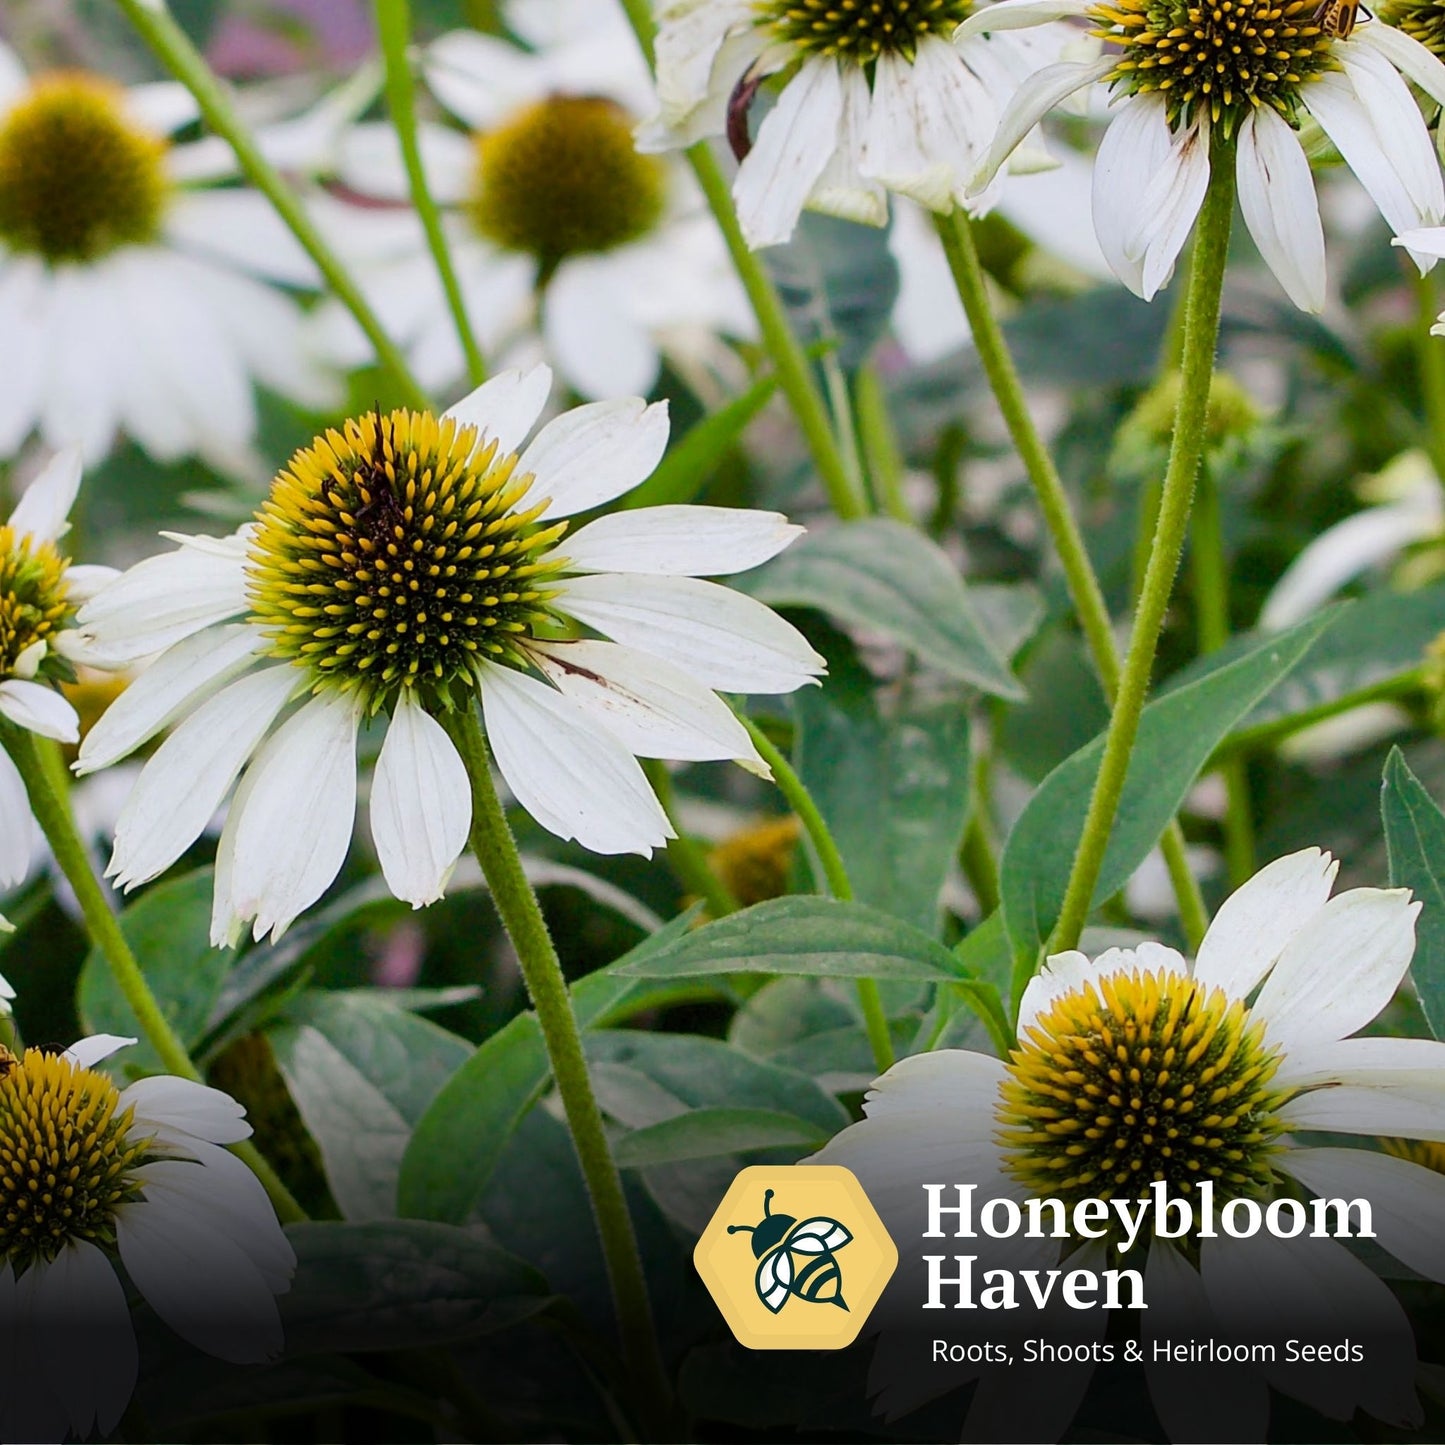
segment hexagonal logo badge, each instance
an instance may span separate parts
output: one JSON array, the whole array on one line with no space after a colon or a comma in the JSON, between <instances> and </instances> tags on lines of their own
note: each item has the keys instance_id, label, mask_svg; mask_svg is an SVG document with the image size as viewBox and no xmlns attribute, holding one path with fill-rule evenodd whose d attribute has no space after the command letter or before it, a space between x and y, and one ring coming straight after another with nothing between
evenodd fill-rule
<instances>
[{"instance_id":1,"label":"hexagonal logo badge","mask_svg":"<svg viewBox=\"0 0 1445 1445\"><path fill-rule=\"evenodd\" d=\"M735 1178L696 1245L695 1266L739 1342L752 1349L841 1349L854 1342L898 1264L897 1248L856 1178L847 1168L827 1165L745 1167Z\"/></svg>"}]
</instances>

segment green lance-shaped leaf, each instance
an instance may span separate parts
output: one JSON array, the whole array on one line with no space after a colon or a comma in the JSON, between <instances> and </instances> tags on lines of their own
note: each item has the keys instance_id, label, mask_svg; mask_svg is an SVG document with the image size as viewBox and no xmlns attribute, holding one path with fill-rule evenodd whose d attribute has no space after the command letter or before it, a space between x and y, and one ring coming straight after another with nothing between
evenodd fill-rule
<instances>
[{"instance_id":1,"label":"green lance-shaped leaf","mask_svg":"<svg viewBox=\"0 0 1445 1445\"><path fill-rule=\"evenodd\" d=\"M1424 903L1417 924L1417 942L1412 971L1421 1006L1435 1038L1445 1038L1445 816L1409 767L1399 749L1393 748L1385 765L1381 807L1388 854L1390 886L1408 888Z\"/></svg>"},{"instance_id":2,"label":"green lance-shaped leaf","mask_svg":"<svg viewBox=\"0 0 1445 1445\"><path fill-rule=\"evenodd\" d=\"M640 1168L729 1155L751 1150L776 1148L817 1149L830 1137L815 1125L792 1114L775 1110L714 1107L698 1109L632 1132L619 1141L614 1151L617 1163L624 1168Z\"/></svg>"},{"instance_id":3,"label":"green lance-shaped leaf","mask_svg":"<svg viewBox=\"0 0 1445 1445\"><path fill-rule=\"evenodd\" d=\"M998 646L989 638L969 593L952 562L936 544L916 530L892 520L873 518L835 526L803 538L777 558L739 583L754 596L771 605L813 607L846 624L886 635L930 666L993 695L1017 700L1025 695Z\"/></svg>"},{"instance_id":4,"label":"green lance-shaped leaf","mask_svg":"<svg viewBox=\"0 0 1445 1445\"><path fill-rule=\"evenodd\" d=\"M1238 659L1185 686L1170 691L1145 708L1095 897L1103 899L1121 887L1145 858L1181 805L1214 748L1252 707L1294 669L1334 617L1328 612L1257 644ZM1102 736L1060 764L1041 784L1009 835L1001 865L1002 906L1016 958L1035 956L1057 919L1103 752Z\"/></svg>"}]
</instances>

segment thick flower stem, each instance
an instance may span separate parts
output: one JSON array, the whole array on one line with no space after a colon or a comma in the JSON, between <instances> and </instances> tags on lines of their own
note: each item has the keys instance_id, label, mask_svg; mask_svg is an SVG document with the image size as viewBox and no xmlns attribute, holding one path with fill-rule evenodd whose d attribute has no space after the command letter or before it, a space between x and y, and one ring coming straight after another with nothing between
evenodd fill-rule
<instances>
[{"instance_id":1,"label":"thick flower stem","mask_svg":"<svg viewBox=\"0 0 1445 1445\"><path fill-rule=\"evenodd\" d=\"M935 221L978 353L1002 416L1034 490L1107 701L1113 705L1119 692L1121 672L1106 602L1057 468L1035 425L1014 363L990 299L969 215L960 207ZM1202 937L1208 920L1200 889L1186 862L1183 836L1177 820L1171 820L1161 840L1184 929L1194 944Z\"/></svg>"},{"instance_id":2,"label":"thick flower stem","mask_svg":"<svg viewBox=\"0 0 1445 1445\"><path fill-rule=\"evenodd\" d=\"M104 958L117 985L146 1038L169 1073L199 1083L204 1082L186 1048L169 1023L148 984L111 905L95 875L84 844L75 825L64 767L55 745L19 728L5 727L3 744L24 781L31 807L57 863L76 896L92 943ZM232 1146L232 1151L255 1172L283 1223L305 1221L306 1213L250 1140Z\"/></svg>"},{"instance_id":3,"label":"thick flower stem","mask_svg":"<svg viewBox=\"0 0 1445 1445\"><path fill-rule=\"evenodd\" d=\"M441 719L464 761L471 783L473 810L471 844L516 955L541 1031L594 1213L616 1309L624 1353L645 1407L665 1419L670 1399L636 1235L590 1079L580 1032L571 1006L566 980L538 900L524 873L517 846L492 779L490 752L475 711L469 708L444 714Z\"/></svg>"},{"instance_id":4,"label":"thick flower stem","mask_svg":"<svg viewBox=\"0 0 1445 1445\"><path fill-rule=\"evenodd\" d=\"M466 362L470 384L474 387L486 380L486 365L469 320L438 209L428 186L420 147L415 106L415 87L410 61L411 18L409 0L375 0L376 23L386 71L386 93L391 118L397 134L407 175L412 202L424 230Z\"/></svg>"},{"instance_id":5,"label":"thick flower stem","mask_svg":"<svg viewBox=\"0 0 1445 1445\"><path fill-rule=\"evenodd\" d=\"M370 341L380 362L392 375L406 405L422 411L428 407L427 396L347 270L275 167L267 160L239 116L227 92L164 5L147 0L118 0L119 6L164 67L192 93L209 128L229 144L243 172L268 199L317 266L330 289L350 311Z\"/></svg>"},{"instance_id":6,"label":"thick flower stem","mask_svg":"<svg viewBox=\"0 0 1445 1445\"><path fill-rule=\"evenodd\" d=\"M866 515L865 500L830 423L828 407L771 279L743 236L726 178L708 142L703 140L684 152L720 229L734 265L757 320L762 339L777 372L779 384L796 418L835 513L845 521ZM654 61L654 24L648 0L622 0L624 10L650 66Z\"/></svg>"},{"instance_id":7,"label":"thick flower stem","mask_svg":"<svg viewBox=\"0 0 1445 1445\"><path fill-rule=\"evenodd\" d=\"M1213 154L1210 182L1197 225L1189 282L1179 398L1154 539L1097 778L1060 913L1047 947L1051 953L1075 947L1088 916L1102 867L1149 688L1157 648L1187 535L1195 485L1203 451L1219 321L1220 303L1234 199L1234 158L1231 147L1218 146Z\"/></svg>"},{"instance_id":8,"label":"thick flower stem","mask_svg":"<svg viewBox=\"0 0 1445 1445\"><path fill-rule=\"evenodd\" d=\"M830 892L843 901L853 901L854 894L841 854L821 813L807 788L781 751L751 719L739 712L738 717L749 733L758 752L771 771L776 785L793 810L813 846ZM875 1063L881 1073L892 1067L895 1060L886 1014L876 979L861 978L856 981L858 997Z\"/></svg>"}]
</instances>

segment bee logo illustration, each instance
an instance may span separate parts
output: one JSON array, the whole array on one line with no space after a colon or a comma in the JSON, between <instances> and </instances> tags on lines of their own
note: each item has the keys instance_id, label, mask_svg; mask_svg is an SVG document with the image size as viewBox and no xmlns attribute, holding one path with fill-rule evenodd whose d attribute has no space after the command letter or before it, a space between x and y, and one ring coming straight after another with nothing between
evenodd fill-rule
<instances>
[{"instance_id":1,"label":"bee logo illustration","mask_svg":"<svg viewBox=\"0 0 1445 1445\"><path fill-rule=\"evenodd\" d=\"M770 1213L775 1190L765 1191L763 1219L755 1225L728 1225L727 1233L750 1232L754 1257L760 1261L754 1282L758 1298L774 1315L780 1311L791 1295L812 1303L832 1304L846 1312L849 1308L842 1295L842 1273L835 1254L854 1238L842 1223L823 1214L798 1221L794 1216ZM795 1265L794 1256L802 1256L802 1264Z\"/></svg>"}]
</instances>

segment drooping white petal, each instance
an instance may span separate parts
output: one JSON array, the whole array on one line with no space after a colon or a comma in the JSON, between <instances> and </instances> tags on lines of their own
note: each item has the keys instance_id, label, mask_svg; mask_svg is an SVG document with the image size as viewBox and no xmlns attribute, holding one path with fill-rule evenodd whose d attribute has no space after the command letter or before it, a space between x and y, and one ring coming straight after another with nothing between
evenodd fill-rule
<instances>
[{"instance_id":1,"label":"drooping white petal","mask_svg":"<svg viewBox=\"0 0 1445 1445\"><path fill-rule=\"evenodd\" d=\"M711 688L737 692L790 692L821 675L826 665L797 630L766 606L720 585L690 578L607 574L569 579L559 587L558 607L612 639L671 662Z\"/></svg>"},{"instance_id":2,"label":"drooping white petal","mask_svg":"<svg viewBox=\"0 0 1445 1445\"><path fill-rule=\"evenodd\" d=\"M1291 300L1304 311L1318 313L1325 302L1326 268L1323 230L1309 164L1295 131L1268 105L1251 110L1240 127L1237 158L1238 195L1245 222L1262 255Z\"/></svg>"},{"instance_id":3,"label":"drooping white petal","mask_svg":"<svg viewBox=\"0 0 1445 1445\"><path fill-rule=\"evenodd\" d=\"M939 96L915 74L914 65L899 54L884 52L877 61L862 169L889 189L902 192L933 211L947 211L953 206L956 178L966 179L976 163L976 150L986 136L953 136L957 149L951 165L924 145L924 133L931 126L938 126L946 115ZM962 71L962 61L952 56L954 67Z\"/></svg>"},{"instance_id":4,"label":"drooping white petal","mask_svg":"<svg viewBox=\"0 0 1445 1445\"><path fill-rule=\"evenodd\" d=\"M245 1118L245 1110L233 1097L218 1089L171 1075L155 1075L136 1081L121 1093L121 1108L134 1108L136 1133L145 1134L147 1124L164 1126L216 1144L232 1144L248 1138L253 1130Z\"/></svg>"},{"instance_id":5,"label":"drooping white petal","mask_svg":"<svg viewBox=\"0 0 1445 1445\"><path fill-rule=\"evenodd\" d=\"M1411 251L1438 257L1445 257L1445 226L1430 226L1407 230L1395 236L1391 243Z\"/></svg>"},{"instance_id":6,"label":"drooping white petal","mask_svg":"<svg viewBox=\"0 0 1445 1445\"><path fill-rule=\"evenodd\" d=\"M1439 1227L1445 1205L1445 1176L1418 1164L1373 1150L1344 1148L1291 1149L1281 1161L1282 1167L1321 1198L1365 1199L1370 1204L1373 1228L1384 1248L1411 1269L1438 1283L1445 1283L1445 1236Z\"/></svg>"},{"instance_id":7,"label":"drooping white petal","mask_svg":"<svg viewBox=\"0 0 1445 1445\"><path fill-rule=\"evenodd\" d=\"M1184 960L1174 949L1152 942L1145 942L1134 948L1110 948L1093 960L1077 949L1049 956L1027 986L1020 1002L1017 1029L1021 1037L1062 998L1078 993L1110 975L1160 971L1182 975L1187 972Z\"/></svg>"},{"instance_id":8,"label":"drooping white petal","mask_svg":"<svg viewBox=\"0 0 1445 1445\"><path fill-rule=\"evenodd\" d=\"M551 389L552 375L548 367L540 365L524 372L514 369L497 374L447 410L444 416L456 419L461 426L476 426L479 446L486 446L493 438L497 441L499 454L504 456L519 449L544 407Z\"/></svg>"},{"instance_id":9,"label":"drooping white petal","mask_svg":"<svg viewBox=\"0 0 1445 1445\"><path fill-rule=\"evenodd\" d=\"M63 1052L78 1068L90 1068L112 1056L121 1049L136 1044L137 1038L105 1034L98 1034L79 1039Z\"/></svg>"},{"instance_id":10,"label":"drooping white petal","mask_svg":"<svg viewBox=\"0 0 1445 1445\"><path fill-rule=\"evenodd\" d=\"M1210 171L1208 123L1202 118L1193 125L1171 134L1166 162L1146 183L1141 209L1141 220L1128 245L1142 260L1140 295L1149 301L1172 276L1177 258L1192 229L1207 189Z\"/></svg>"},{"instance_id":11,"label":"drooping white petal","mask_svg":"<svg viewBox=\"0 0 1445 1445\"><path fill-rule=\"evenodd\" d=\"M274 1296L263 1275L246 1253L207 1215L197 1212L189 1200L166 1196L123 1205L116 1212L116 1241L127 1273L158 1315L177 1333L205 1351L236 1364L257 1363L278 1354L283 1345L283 1331Z\"/></svg>"},{"instance_id":12,"label":"drooping white petal","mask_svg":"<svg viewBox=\"0 0 1445 1445\"><path fill-rule=\"evenodd\" d=\"M122 887L131 888L164 872L196 841L221 804L237 776L292 695L300 675L287 663L241 677L205 702L182 723L147 762L116 825L115 847L108 872Z\"/></svg>"},{"instance_id":13,"label":"drooping white petal","mask_svg":"<svg viewBox=\"0 0 1445 1445\"><path fill-rule=\"evenodd\" d=\"M1396 69L1418 86L1438 104L1445 105L1445 66L1435 54L1412 36L1393 25L1378 21L1359 25L1344 43L1351 51L1362 47L1375 49Z\"/></svg>"},{"instance_id":14,"label":"drooping white petal","mask_svg":"<svg viewBox=\"0 0 1445 1445\"><path fill-rule=\"evenodd\" d=\"M439 899L468 838L472 815L470 786L465 766L444 729L405 691L393 714L377 764L370 805L372 835L386 881L393 894L419 908Z\"/></svg>"},{"instance_id":15,"label":"drooping white petal","mask_svg":"<svg viewBox=\"0 0 1445 1445\"><path fill-rule=\"evenodd\" d=\"M1217 1327L1201 1280L1195 1269L1172 1243L1156 1239L1150 1244L1145 1273L1145 1295L1150 1307L1140 1319L1149 1396L1172 1443L1265 1439L1269 1415L1269 1392L1263 1377L1237 1365L1177 1359L1168 1351L1160 1358L1153 1343L1216 1337Z\"/></svg>"},{"instance_id":16,"label":"drooping white petal","mask_svg":"<svg viewBox=\"0 0 1445 1445\"><path fill-rule=\"evenodd\" d=\"M75 771L80 776L111 766L190 711L195 705L248 669L264 639L259 630L244 624L231 624L209 629L170 648L121 692L91 729L81 747Z\"/></svg>"},{"instance_id":17,"label":"drooping white petal","mask_svg":"<svg viewBox=\"0 0 1445 1445\"><path fill-rule=\"evenodd\" d=\"M1227 898L1212 920L1198 951L1193 975L1202 986L1221 989L1231 999L1246 999L1290 941L1328 901L1339 864L1319 848L1309 848L1273 861Z\"/></svg>"},{"instance_id":18,"label":"drooping white petal","mask_svg":"<svg viewBox=\"0 0 1445 1445\"><path fill-rule=\"evenodd\" d=\"M133 567L81 609L77 619L88 653L101 665L120 667L162 650L207 627L230 619L246 609L245 556L229 556L184 546L176 551L148 558Z\"/></svg>"},{"instance_id":19,"label":"drooping white petal","mask_svg":"<svg viewBox=\"0 0 1445 1445\"><path fill-rule=\"evenodd\" d=\"M980 168L969 184L970 193L977 194L985 189L1016 148L1050 110L1081 89L1105 78L1116 63L1111 57L1086 63L1066 61L1041 68L1020 88L1000 118L998 131ZM1011 0L1004 1L977 13L976 17L993 16L1006 9Z\"/></svg>"},{"instance_id":20,"label":"drooping white petal","mask_svg":"<svg viewBox=\"0 0 1445 1445\"><path fill-rule=\"evenodd\" d=\"M619 512L597 519L566 538L564 548L573 568L581 573L620 572L704 577L735 574L756 567L784 550L806 529L792 524L780 513L704 506L666 505Z\"/></svg>"},{"instance_id":21,"label":"drooping white petal","mask_svg":"<svg viewBox=\"0 0 1445 1445\"><path fill-rule=\"evenodd\" d=\"M570 410L545 425L518 459L517 474L535 474L534 495L551 499L541 518L545 520L568 516L601 505L639 485L655 468L666 448L669 432L667 403L648 404L636 397L590 403Z\"/></svg>"},{"instance_id":22,"label":"drooping white petal","mask_svg":"<svg viewBox=\"0 0 1445 1445\"><path fill-rule=\"evenodd\" d=\"M0 714L21 728L63 743L76 743L79 736L79 720L74 708L60 693L45 685L29 681L10 679L0 683Z\"/></svg>"},{"instance_id":23,"label":"drooping white petal","mask_svg":"<svg viewBox=\"0 0 1445 1445\"><path fill-rule=\"evenodd\" d=\"M861 67L845 66L841 70L842 114L836 148L811 191L809 202L812 209L863 224L883 226L888 219L888 203L884 186L862 174L862 166L868 153L868 132L873 103L868 81Z\"/></svg>"},{"instance_id":24,"label":"drooping white petal","mask_svg":"<svg viewBox=\"0 0 1445 1445\"><path fill-rule=\"evenodd\" d=\"M817 56L806 61L786 87L758 129L754 145L740 167L733 191L739 220L748 245L754 249L780 244L790 239L806 201L837 146L842 116L842 87L837 60Z\"/></svg>"},{"instance_id":25,"label":"drooping white petal","mask_svg":"<svg viewBox=\"0 0 1445 1445\"><path fill-rule=\"evenodd\" d=\"M108 1258L90 1241L71 1238L49 1263L32 1265L20 1282L29 1295L26 1325L35 1333L35 1357L49 1391L65 1405L74 1435L83 1439L98 1427L103 1434L111 1433L129 1404L138 1375L138 1351L125 1292ZM25 1388L24 1382L11 1377L6 1389Z\"/></svg>"},{"instance_id":26,"label":"drooping white petal","mask_svg":"<svg viewBox=\"0 0 1445 1445\"><path fill-rule=\"evenodd\" d=\"M599 730L576 705L548 686L513 670L487 665L482 676L482 699L487 735L500 771L520 804L545 828L564 839L574 838L591 851L606 854L634 852L647 856L674 833L633 755L609 733Z\"/></svg>"},{"instance_id":27,"label":"drooping white petal","mask_svg":"<svg viewBox=\"0 0 1445 1445\"><path fill-rule=\"evenodd\" d=\"M269 739L252 764L253 777L237 822L231 883L235 903L242 916L255 918L254 936L258 941L268 933L278 938L299 914L318 900L339 874L351 842L356 810L356 744L360 715L359 704L350 696L313 698Z\"/></svg>"},{"instance_id":28,"label":"drooping white petal","mask_svg":"<svg viewBox=\"0 0 1445 1445\"><path fill-rule=\"evenodd\" d=\"M672 121L684 119L707 99L714 77L714 62L730 31L736 26L745 25L750 17L746 0L717 0L717 3L679 7L661 23L656 40L657 91L664 117Z\"/></svg>"},{"instance_id":29,"label":"drooping white petal","mask_svg":"<svg viewBox=\"0 0 1445 1445\"><path fill-rule=\"evenodd\" d=\"M9 525L20 538L28 536L39 542L54 542L67 531L69 514L78 494L82 472L82 459L78 448L67 448L57 453L28 486L10 517Z\"/></svg>"},{"instance_id":30,"label":"drooping white petal","mask_svg":"<svg viewBox=\"0 0 1445 1445\"><path fill-rule=\"evenodd\" d=\"M26 787L14 763L4 748L0 746L0 890L21 883L30 871L33 842L36 830L31 815Z\"/></svg>"},{"instance_id":31,"label":"drooping white petal","mask_svg":"<svg viewBox=\"0 0 1445 1445\"><path fill-rule=\"evenodd\" d=\"M1252 1014L1265 1021L1270 1041L1289 1047L1342 1039L1371 1021L1389 1002L1409 966L1415 944L1415 920L1422 905L1410 902L1409 890L1354 889L1332 899L1309 919L1287 944L1261 990Z\"/></svg>"},{"instance_id":32,"label":"drooping white petal","mask_svg":"<svg viewBox=\"0 0 1445 1445\"><path fill-rule=\"evenodd\" d=\"M540 670L583 712L592 716L637 757L700 761L734 759L767 772L743 726L715 694L685 672L657 658L609 642L583 641L536 645L534 656Z\"/></svg>"},{"instance_id":33,"label":"drooping white petal","mask_svg":"<svg viewBox=\"0 0 1445 1445\"><path fill-rule=\"evenodd\" d=\"M1348 1419L1359 1405L1390 1424L1406 1425L1422 1418L1414 1392L1415 1352L1411 1327L1396 1297L1371 1269L1333 1239L1303 1237L1285 1240L1263 1232L1248 1238L1207 1239L1202 1242L1200 1271L1211 1308L1220 1322L1222 1338L1233 1341L1280 1340L1307 1330L1312 1339L1368 1338L1372 1343L1363 1364L1323 1369L1318 1362L1290 1359L1280 1350L1275 1361L1260 1360L1256 1366L1273 1387L1302 1400L1331 1419Z\"/></svg>"},{"instance_id":34,"label":"drooping white petal","mask_svg":"<svg viewBox=\"0 0 1445 1445\"><path fill-rule=\"evenodd\" d=\"M959 41L996 32L1027 28L1057 20L1084 15L1088 8L1088 0L999 0L999 3L979 6L956 28L953 39Z\"/></svg>"}]
</instances>

